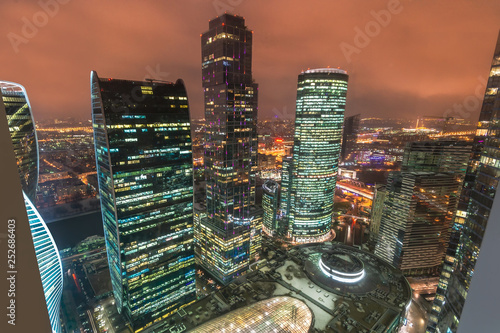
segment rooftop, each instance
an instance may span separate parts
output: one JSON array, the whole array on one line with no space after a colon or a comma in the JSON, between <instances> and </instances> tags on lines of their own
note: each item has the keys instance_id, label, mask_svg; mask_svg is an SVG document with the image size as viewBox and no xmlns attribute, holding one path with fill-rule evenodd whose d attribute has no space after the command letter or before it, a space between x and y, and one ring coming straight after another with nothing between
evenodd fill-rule
<instances>
[{"instance_id":1,"label":"rooftop","mask_svg":"<svg viewBox=\"0 0 500 333\"><path fill-rule=\"evenodd\" d=\"M10 92L8 91L15 92L24 92L25 94L25 90L23 86L17 83L6 81L0 81L0 90L3 92Z\"/></svg>"},{"instance_id":2,"label":"rooftop","mask_svg":"<svg viewBox=\"0 0 500 333\"><path fill-rule=\"evenodd\" d=\"M339 68L319 68L315 69L309 69L305 71L302 72L308 74L317 73L331 73L346 74L347 76L347 71L343 70Z\"/></svg>"},{"instance_id":3,"label":"rooftop","mask_svg":"<svg viewBox=\"0 0 500 333\"><path fill-rule=\"evenodd\" d=\"M279 188L279 185L275 180L269 179L265 181L262 186L263 190L273 194L275 194L277 189Z\"/></svg>"},{"instance_id":4,"label":"rooftop","mask_svg":"<svg viewBox=\"0 0 500 333\"><path fill-rule=\"evenodd\" d=\"M348 333L389 332L399 325L411 300L411 289L406 279L397 269L370 253L340 244L328 242L298 246L287 252L275 247L270 241L266 240L263 245L263 260L257 265L258 269L248 273L227 286L184 308L182 314L178 313L165 322L161 322L162 327L154 332L167 332L182 328L188 331L233 332L241 332L253 330L257 332L273 332L273 330L262 331L262 327L278 324L281 328L289 318L288 325L298 323L286 313L295 306L296 315L308 318L303 303L312 314L312 322L306 319L305 323L311 323L307 331L303 325L289 332L323 332ZM345 282L330 276L321 269L320 260L324 256L328 267L338 267L342 261L350 267L337 270L339 274L356 274L363 277L356 282ZM278 300L277 308L282 309L275 313L267 312L265 303L274 300ZM243 320L250 327L246 329L240 325L230 325Z\"/></svg>"}]
</instances>

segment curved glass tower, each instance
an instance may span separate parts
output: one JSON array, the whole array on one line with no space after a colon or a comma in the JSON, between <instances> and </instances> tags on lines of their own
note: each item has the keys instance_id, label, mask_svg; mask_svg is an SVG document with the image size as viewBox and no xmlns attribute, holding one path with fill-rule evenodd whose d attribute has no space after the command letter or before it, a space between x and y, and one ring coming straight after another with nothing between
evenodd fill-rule
<instances>
[{"instance_id":1,"label":"curved glass tower","mask_svg":"<svg viewBox=\"0 0 500 333\"><path fill-rule=\"evenodd\" d=\"M130 321L134 332L141 331L173 313L183 306L196 299L194 257L193 220L193 167L189 110L187 94L183 81L179 79L176 83L151 81L136 81L99 78L96 72L91 73L92 113L97 169L104 231L112 286L118 310L123 311Z\"/></svg>"},{"instance_id":2,"label":"curved glass tower","mask_svg":"<svg viewBox=\"0 0 500 333\"><path fill-rule=\"evenodd\" d=\"M298 76L294 144L288 195L288 237L294 243L305 243L325 241L331 237L331 223L335 188L341 147L342 129L344 118L347 89L348 75L344 70L329 68L307 70Z\"/></svg>"},{"instance_id":3,"label":"curved glass tower","mask_svg":"<svg viewBox=\"0 0 500 333\"><path fill-rule=\"evenodd\" d=\"M38 178L38 156L37 141L34 121L31 112L31 108L25 88L20 84L4 81L0 81L0 90L5 107L8 124L13 144L23 190L31 201L35 200Z\"/></svg>"},{"instance_id":4,"label":"curved glass tower","mask_svg":"<svg viewBox=\"0 0 500 333\"><path fill-rule=\"evenodd\" d=\"M35 123L31 112L31 108L25 88L19 84L0 80L0 95L5 106L7 119L19 172L25 202L37 260L52 331L57 333L61 332L59 313L63 288L63 278L62 265L57 247L48 228L36 209L34 204L38 179L38 152Z\"/></svg>"},{"instance_id":5,"label":"curved glass tower","mask_svg":"<svg viewBox=\"0 0 500 333\"><path fill-rule=\"evenodd\" d=\"M47 305L49 317L53 332L61 332L61 328L59 316L63 289L63 277L62 264L59 253L51 234L46 225L33 204L29 199L25 193L23 193L31 231L38 265L42 282L45 298Z\"/></svg>"}]
</instances>

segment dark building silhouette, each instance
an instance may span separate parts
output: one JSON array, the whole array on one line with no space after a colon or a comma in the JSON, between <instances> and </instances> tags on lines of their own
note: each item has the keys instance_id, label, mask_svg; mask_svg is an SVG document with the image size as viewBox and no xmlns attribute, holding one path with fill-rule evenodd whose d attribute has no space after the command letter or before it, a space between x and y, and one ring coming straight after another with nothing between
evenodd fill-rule
<instances>
[{"instance_id":1,"label":"dark building silhouette","mask_svg":"<svg viewBox=\"0 0 500 333\"><path fill-rule=\"evenodd\" d=\"M349 117L346 117L344 121L342 138L341 157L342 161L346 160L348 156L354 149L356 143L357 135L359 131L360 121L360 113Z\"/></svg>"},{"instance_id":2,"label":"dark building silhouette","mask_svg":"<svg viewBox=\"0 0 500 333\"><path fill-rule=\"evenodd\" d=\"M154 321L164 318L183 306L196 299L193 233L193 166L189 110L186 90L182 80L172 83L149 81L145 82L99 78L96 72L91 73L92 116L102 215L111 281L117 308L127 316L135 332L152 325Z\"/></svg>"},{"instance_id":3,"label":"dark building silhouette","mask_svg":"<svg viewBox=\"0 0 500 333\"><path fill-rule=\"evenodd\" d=\"M435 293L437 282L445 257L450 235L450 230L457 207L459 195L471 150L471 144L464 141L423 141L406 143L401 171L392 173L389 177L383 201L376 197L372 211L375 218L373 222L379 224L375 253L402 270L409 279L416 292L427 295Z\"/></svg>"}]
</instances>

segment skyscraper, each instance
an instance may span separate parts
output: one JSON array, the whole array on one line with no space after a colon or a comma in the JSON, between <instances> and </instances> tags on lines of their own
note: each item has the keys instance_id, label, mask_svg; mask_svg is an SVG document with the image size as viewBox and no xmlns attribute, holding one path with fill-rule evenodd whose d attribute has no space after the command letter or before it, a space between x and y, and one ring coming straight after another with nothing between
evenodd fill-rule
<instances>
[{"instance_id":1,"label":"skyscraper","mask_svg":"<svg viewBox=\"0 0 500 333\"><path fill-rule=\"evenodd\" d=\"M26 208L38 266L52 331L57 333L61 332L60 315L60 309L63 287L63 279L62 264L57 247L45 223L39 214L35 205L36 191L38 179L38 149L35 124L27 94L25 88L19 84L0 80L0 92L1 102L5 107L8 124L18 168Z\"/></svg>"},{"instance_id":2,"label":"skyscraper","mask_svg":"<svg viewBox=\"0 0 500 333\"><path fill-rule=\"evenodd\" d=\"M378 239L374 253L399 269L407 276L430 277L439 275L449 238L449 230L456 207L459 182L454 174L448 173L420 172L396 172L389 175L386 191L386 196L381 216Z\"/></svg>"},{"instance_id":3,"label":"skyscraper","mask_svg":"<svg viewBox=\"0 0 500 333\"><path fill-rule=\"evenodd\" d=\"M5 81L0 81L0 91L5 108L9 127L20 176L23 190L31 201L35 202L36 191L38 180L38 155L37 140L34 120L31 112L31 108L25 88L19 84Z\"/></svg>"},{"instance_id":4,"label":"skyscraper","mask_svg":"<svg viewBox=\"0 0 500 333\"><path fill-rule=\"evenodd\" d=\"M287 237L294 243L304 243L325 241L331 238L331 227L333 208L333 204L341 147L342 128L344 119L348 76L344 70L329 68L307 70L301 73L298 78L293 156L291 162L291 176L288 182L288 188L282 191L289 197L283 199L288 205L286 216L288 226Z\"/></svg>"},{"instance_id":5,"label":"skyscraper","mask_svg":"<svg viewBox=\"0 0 500 333\"><path fill-rule=\"evenodd\" d=\"M278 223L281 227L282 231L286 233L288 228L288 217L290 209L290 201L291 197L290 193L291 189L292 174L292 170L293 160L291 155L290 155L283 158L282 163L282 168L281 181L279 209L280 213L278 217L279 220ZM293 145L290 151L293 152Z\"/></svg>"},{"instance_id":6,"label":"skyscraper","mask_svg":"<svg viewBox=\"0 0 500 333\"><path fill-rule=\"evenodd\" d=\"M193 239L193 170L189 110L187 96L183 81L179 79L175 84L152 81L145 82L99 78L96 72L91 72L92 116L94 131L94 138L102 214L110 274L117 308L129 318L134 331L140 331L194 300L196 296Z\"/></svg>"},{"instance_id":7,"label":"skyscraper","mask_svg":"<svg viewBox=\"0 0 500 333\"><path fill-rule=\"evenodd\" d=\"M244 18L233 15L225 14L210 21L208 31L201 35L202 55L202 83L204 91L206 128L204 156L207 200L207 216L201 222L202 235L200 239L199 263L222 283L228 283L234 278L244 273L252 260L251 252L258 253L258 251L251 251L253 235L260 235L262 217L256 219L252 207L255 202L255 178L257 167L257 86L252 77L252 52L253 32L247 29Z\"/></svg>"},{"instance_id":8,"label":"skyscraper","mask_svg":"<svg viewBox=\"0 0 500 333\"><path fill-rule=\"evenodd\" d=\"M479 254L481 245L488 223L498 223L498 221L488 221L500 177L500 91L500 35L499 33L490 70L489 77L479 118L477 131L472 150L472 157L469 162L460 199L459 205L453 226L450 243L427 329L428 332L438 332L443 333L456 332Z\"/></svg>"},{"instance_id":9,"label":"skyscraper","mask_svg":"<svg viewBox=\"0 0 500 333\"><path fill-rule=\"evenodd\" d=\"M34 205L30 200L25 193L23 193L31 231L40 274L48 311L49 319L52 327L52 331L57 333L61 332L60 313L61 304L63 289L63 271L61 259L55 242L47 226Z\"/></svg>"},{"instance_id":10,"label":"skyscraper","mask_svg":"<svg viewBox=\"0 0 500 333\"><path fill-rule=\"evenodd\" d=\"M377 241L380 228L380 224L382 216L384 204L387 193L385 185L378 184L375 187L373 200L371 213L369 231L370 229L369 238L369 246L371 251L373 252L375 248Z\"/></svg>"},{"instance_id":11,"label":"skyscraper","mask_svg":"<svg viewBox=\"0 0 500 333\"><path fill-rule=\"evenodd\" d=\"M345 160L352 151L356 142L357 134L359 130L360 120L360 113L349 117L346 117L344 122L343 129L342 139L341 160Z\"/></svg>"},{"instance_id":12,"label":"skyscraper","mask_svg":"<svg viewBox=\"0 0 500 333\"><path fill-rule=\"evenodd\" d=\"M274 235L278 232L277 217L278 213L279 195L279 185L275 180L269 179L264 182L262 186L263 190L262 202L263 214L263 230L269 235Z\"/></svg>"},{"instance_id":13,"label":"skyscraper","mask_svg":"<svg viewBox=\"0 0 500 333\"><path fill-rule=\"evenodd\" d=\"M432 294L436 291L437 279L440 273L450 235L450 228L457 208L459 192L464 178L467 162L470 156L471 148L470 143L463 141L429 141L411 142L406 145L401 172L392 173L389 177L385 194L386 198L382 201L375 199L373 210L374 214L382 209L375 253L400 269L408 277L416 292L423 294ZM425 281L425 287L420 283Z\"/></svg>"},{"instance_id":14,"label":"skyscraper","mask_svg":"<svg viewBox=\"0 0 500 333\"><path fill-rule=\"evenodd\" d=\"M403 156L402 171L416 171L439 172L451 172L460 177L460 182L464 178L467 168L467 164L471 154L472 144L465 141L441 140L437 141L417 141L407 143Z\"/></svg>"}]
</instances>

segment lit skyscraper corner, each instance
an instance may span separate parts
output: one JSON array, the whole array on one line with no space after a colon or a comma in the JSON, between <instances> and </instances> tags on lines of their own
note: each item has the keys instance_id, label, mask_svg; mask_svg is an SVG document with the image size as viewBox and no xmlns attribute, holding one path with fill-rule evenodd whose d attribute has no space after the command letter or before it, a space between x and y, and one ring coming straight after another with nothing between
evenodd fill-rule
<instances>
[{"instance_id":1,"label":"lit skyscraper corner","mask_svg":"<svg viewBox=\"0 0 500 333\"><path fill-rule=\"evenodd\" d=\"M260 249L259 242L262 226L262 216L256 216L259 212L255 208L255 179L257 168L257 86L252 77L252 50L253 32L247 29L244 18L233 15L225 14L210 21L208 31L201 35L202 59L202 83L204 91L206 128L204 158L207 196L206 201L207 210L206 217L201 220L199 241L198 262L218 280L226 284L247 271L251 262L257 259Z\"/></svg>"},{"instance_id":2,"label":"lit skyscraper corner","mask_svg":"<svg viewBox=\"0 0 500 333\"><path fill-rule=\"evenodd\" d=\"M92 113L96 158L102 214L111 281L117 308L128 317L135 332L139 332L173 313L181 307L195 300L195 279L193 233L193 170L189 110L187 96L183 81L179 79L176 83L149 81L145 82L99 78L96 72L91 73Z\"/></svg>"},{"instance_id":3,"label":"lit skyscraper corner","mask_svg":"<svg viewBox=\"0 0 500 333\"><path fill-rule=\"evenodd\" d=\"M293 243L307 243L324 241L331 238L331 227L334 197L341 147L342 129L344 118L347 89L348 75L344 70L329 68L307 70L301 73L298 78L293 156L291 160L283 163L283 174L290 168L290 179L286 179L282 184L283 189L281 201L288 207L283 207L285 215L284 217L288 226L287 237Z\"/></svg>"},{"instance_id":4,"label":"lit skyscraper corner","mask_svg":"<svg viewBox=\"0 0 500 333\"><path fill-rule=\"evenodd\" d=\"M26 207L36 255L49 316L53 332L61 332L60 315L60 311L63 288L63 272L61 259L57 248L51 234L42 218L39 214L34 204L29 199L25 193L23 193Z\"/></svg>"},{"instance_id":5,"label":"lit skyscraper corner","mask_svg":"<svg viewBox=\"0 0 500 333\"><path fill-rule=\"evenodd\" d=\"M453 226L451 238L432 311L426 332L438 332L442 333L457 332L462 311L474 272L474 268L479 255L482 241L487 228L490 213L500 177L500 34L499 34L490 69L489 77L479 118L477 131L472 150L472 157L469 162L457 212ZM500 221L490 221L490 223L497 223Z\"/></svg>"},{"instance_id":6,"label":"lit skyscraper corner","mask_svg":"<svg viewBox=\"0 0 500 333\"><path fill-rule=\"evenodd\" d=\"M63 287L63 279L62 264L57 247L45 223L38 213L35 205L36 191L38 179L38 147L34 120L26 91L23 86L13 82L0 81L0 97L5 107L8 124L18 168L26 208L37 261L52 331L57 333L61 332L60 309Z\"/></svg>"},{"instance_id":7,"label":"lit skyscraper corner","mask_svg":"<svg viewBox=\"0 0 500 333\"><path fill-rule=\"evenodd\" d=\"M290 195L292 175L292 155L283 158L282 163L281 186L278 190L279 190L279 202L277 218L276 222L279 230L279 234L274 234L277 236L286 236L288 228L288 217L290 209L290 201L291 197ZM293 149L293 145L290 150L290 155Z\"/></svg>"}]
</instances>

